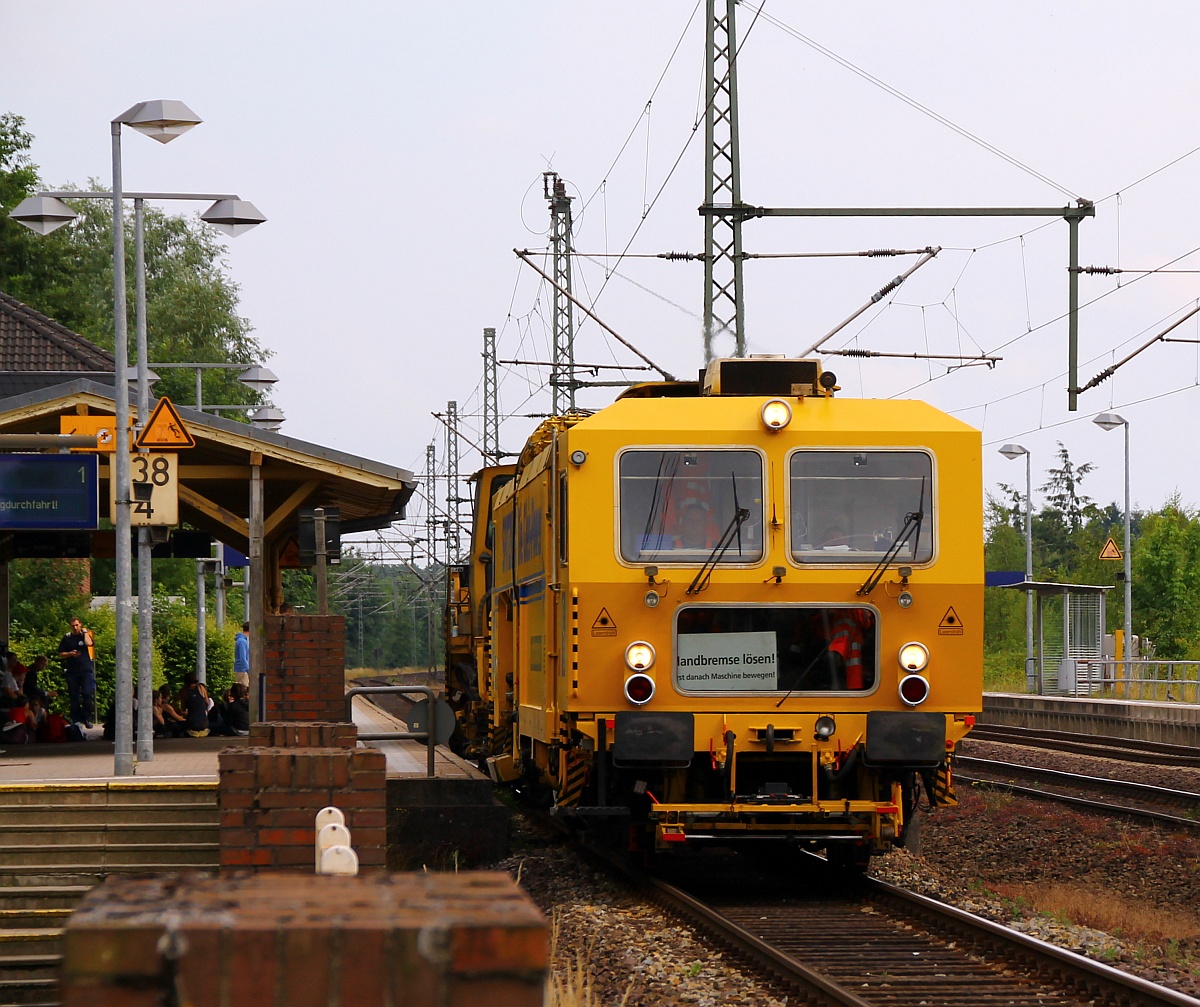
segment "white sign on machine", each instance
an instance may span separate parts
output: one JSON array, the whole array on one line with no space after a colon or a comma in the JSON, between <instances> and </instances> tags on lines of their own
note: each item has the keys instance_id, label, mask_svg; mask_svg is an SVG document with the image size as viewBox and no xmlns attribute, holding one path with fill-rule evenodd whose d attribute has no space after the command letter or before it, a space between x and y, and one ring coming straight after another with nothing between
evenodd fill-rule
<instances>
[{"instance_id":1,"label":"white sign on machine","mask_svg":"<svg viewBox=\"0 0 1200 1007\"><path fill-rule=\"evenodd\" d=\"M742 692L771 691L777 689L778 669L778 651L775 632L742 632L732 633L679 634L677 638L675 675L678 687L686 691Z\"/></svg>"}]
</instances>

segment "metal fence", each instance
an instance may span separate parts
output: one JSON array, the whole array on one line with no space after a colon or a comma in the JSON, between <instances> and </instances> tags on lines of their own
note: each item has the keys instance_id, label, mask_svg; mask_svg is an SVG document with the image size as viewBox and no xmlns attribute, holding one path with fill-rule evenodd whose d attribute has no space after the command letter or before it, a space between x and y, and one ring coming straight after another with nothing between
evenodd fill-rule
<instances>
[{"instance_id":1,"label":"metal fence","mask_svg":"<svg viewBox=\"0 0 1200 1007\"><path fill-rule=\"evenodd\" d=\"M1076 660L1073 679L1060 673L1059 682L1063 694L1079 697L1093 697L1153 702L1175 702L1200 704L1200 661L1140 659L1128 660Z\"/></svg>"},{"instance_id":2,"label":"metal fence","mask_svg":"<svg viewBox=\"0 0 1200 1007\"><path fill-rule=\"evenodd\" d=\"M389 694L402 695L406 694L421 695L428 701L429 715L428 731L391 732L383 733L358 733L358 739L363 741L378 740L422 740L426 742L427 762L427 776L431 778L435 776L435 751L436 747L435 718L436 695L432 688L421 686L367 686L348 689L345 694L346 710L346 719L353 723L353 698L358 695Z\"/></svg>"}]
</instances>

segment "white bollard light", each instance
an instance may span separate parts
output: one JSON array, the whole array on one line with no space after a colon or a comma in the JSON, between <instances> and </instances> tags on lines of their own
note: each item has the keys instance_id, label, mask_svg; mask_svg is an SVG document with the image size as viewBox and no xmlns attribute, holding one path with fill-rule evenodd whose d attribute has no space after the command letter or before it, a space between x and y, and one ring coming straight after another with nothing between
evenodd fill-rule
<instances>
[{"instance_id":1,"label":"white bollard light","mask_svg":"<svg viewBox=\"0 0 1200 1007\"><path fill-rule=\"evenodd\" d=\"M359 867L357 855L349 846L335 845L325 849L322 853L319 874L330 875L357 876Z\"/></svg>"},{"instance_id":2,"label":"white bollard light","mask_svg":"<svg viewBox=\"0 0 1200 1007\"><path fill-rule=\"evenodd\" d=\"M345 815L341 810L332 806L324 808L317 813L315 821L315 828L318 833L325 825L332 824L345 825Z\"/></svg>"},{"instance_id":3,"label":"white bollard light","mask_svg":"<svg viewBox=\"0 0 1200 1007\"><path fill-rule=\"evenodd\" d=\"M333 846L342 846L351 847L351 838L349 830L343 824L331 823L320 828L316 835L315 866L316 872L321 873L322 858L325 851Z\"/></svg>"}]
</instances>

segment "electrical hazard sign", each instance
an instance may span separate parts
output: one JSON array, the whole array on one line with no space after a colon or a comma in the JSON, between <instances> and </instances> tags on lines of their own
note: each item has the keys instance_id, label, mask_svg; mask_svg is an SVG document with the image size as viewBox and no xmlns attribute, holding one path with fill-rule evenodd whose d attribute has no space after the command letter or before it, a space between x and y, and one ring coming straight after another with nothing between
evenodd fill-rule
<instances>
[{"instance_id":1,"label":"electrical hazard sign","mask_svg":"<svg viewBox=\"0 0 1200 1007\"><path fill-rule=\"evenodd\" d=\"M606 608L602 608L591 628L591 635L594 637L615 637L617 634L617 626Z\"/></svg>"},{"instance_id":2,"label":"electrical hazard sign","mask_svg":"<svg viewBox=\"0 0 1200 1007\"><path fill-rule=\"evenodd\" d=\"M158 402L136 443L139 448L150 450L175 450L195 447L196 442L184 424L173 405L168 398L162 397Z\"/></svg>"},{"instance_id":3,"label":"electrical hazard sign","mask_svg":"<svg viewBox=\"0 0 1200 1007\"><path fill-rule=\"evenodd\" d=\"M1119 561L1123 559L1123 554L1112 537L1108 537L1101 551L1098 558L1102 560L1115 560Z\"/></svg>"},{"instance_id":4,"label":"electrical hazard sign","mask_svg":"<svg viewBox=\"0 0 1200 1007\"><path fill-rule=\"evenodd\" d=\"M938 635L955 636L963 636L964 630L960 620L953 606L950 606L947 610L939 624L938 629Z\"/></svg>"}]
</instances>

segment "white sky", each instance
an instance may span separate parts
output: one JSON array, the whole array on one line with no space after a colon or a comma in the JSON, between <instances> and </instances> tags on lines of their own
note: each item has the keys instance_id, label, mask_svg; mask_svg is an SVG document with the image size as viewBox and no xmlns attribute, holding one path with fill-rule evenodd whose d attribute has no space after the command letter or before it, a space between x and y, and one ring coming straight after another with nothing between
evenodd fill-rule
<instances>
[{"instance_id":1,"label":"white sky","mask_svg":"<svg viewBox=\"0 0 1200 1007\"><path fill-rule=\"evenodd\" d=\"M622 250L662 186L629 251L702 250L703 128L664 185L702 107L703 8L689 24L694 3L527 3L95 2L0 0L0 109L22 114L36 138L33 154L50 185L110 179L108 121L139 99L182 98L206 123L166 147L127 131L123 146L127 189L238 192L265 212L269 223L229 243L229 262L257 337L272 350L285 433L421 472L426 444L445 435L430 414L456 399L461 413L478 414L482 328L500 329L500 358L548 358L549 293L511 248L543 248L548 218L540 172L556 169L576 195L576 247L585 253ZM1199 4L1176 2L970 2L817 4L769 0L765 11L1077 193L1098 202L1096 218L1080 225L1082 264L1200 269L1199 155L1132 184L1200 145ZM1103 503L1122 498L1122 434L1095 428L1090 417L1115 406L1131 422L1134 506L1156 507L1177 490L1188 504L1200 503L1200 467L1180 453L1200 402L1200 345L1157 344L1066 412L1067 224L1025 220L755 220L744 225L746 251L821 251L944 245L942 255L830 343L895 352L996 352L1002 363L947 373L942 363L826 359L848 394L920 396L984 429L987 485L1024 482L1023 467L996 454L999 444L1016 439L1032 451L1036 487L1061 439L1076 461L1098 463L1082 489ZM739 7L742 198L757 205L1065 205L1067 197L925 116L768 23ZM751 352L797 353L842 319L913 259L753 260L745 265L746 326ZM702 266L627 258L596 304L606 322L681 377L701 366ZM1080 380L1085 381L1198 303L1200 274L1081 278L1081 313ZM538 371L509 367L501 373L502 409L515 414L547 411ZM579 325L577 360L637 362L590 322ZM589 302L605 283L601 265L576 261L576 291ZM503 447L515 451L536 420L514 417L503 424ZM612 400L610 389L580 393L588 407ZM1171 335L1200 339L1195 317ZM645 115L646 106L682 35L682 42Z\"/></svg>"}]
</instances>

